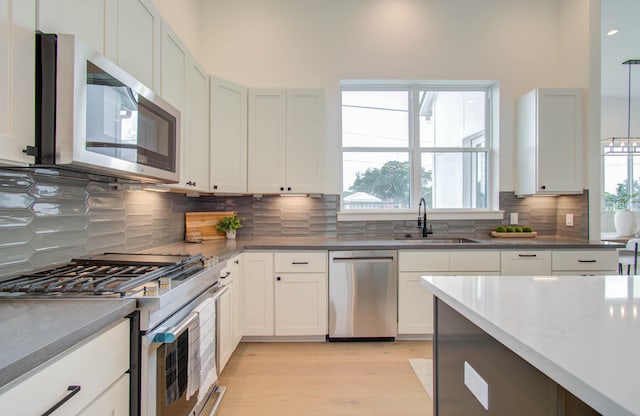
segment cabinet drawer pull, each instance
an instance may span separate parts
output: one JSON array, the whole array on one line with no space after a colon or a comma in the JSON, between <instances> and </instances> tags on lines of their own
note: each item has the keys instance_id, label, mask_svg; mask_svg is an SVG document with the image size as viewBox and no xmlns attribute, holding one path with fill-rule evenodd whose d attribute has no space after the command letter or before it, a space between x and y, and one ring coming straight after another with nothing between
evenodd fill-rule
<instances>
[{"instance_id":1,"label":"cabinet drawer pull","mask_svg":"<svg viewBox=\"0 0 640 416\"><path fill-rule=\"evenodd\" d=\"M49 409L44 413L43 412L42 416L48 416L50 415L59 408L65 403L69 400L75 395L80 392L82 386L78 385L72 385L67 388L69 392L66 396Z\"/></svg>"},{"instance_id":2,"label":"cabinet drawer pull","mask_svg":"<svg viewBox=\"0 0 640 416\"><path fill-rule=\"evenodd\" d=\"M598 261L594 259L588 260L584 260L578 259L578 262L581 263L595 263Z\"/></svg>"},{"instance_id":3,"label":"cabinet drawer pull","mask_svg":"<svg viewBox=\"0 0 640 416\"><path fill-rule=\"evenodd\" d=\"M519 257L537 257L537 254L518 254Z\"/></svg>"},{"instance_id":4,"label":"cabinet drawer pull","mask_svg":"<svg viewBox=\"0 0 640 416\"><path fill-rule=\"evenodd\" d=\"M292 265L308 265L309 263L308 261L302 262L298 262L294 261L293 260Z\"/></svg>"},{"instance_id":5,"label":"cabinet drawer pull","mask_svg":"<svg viewBox=\"0 0 640 416\"><path fill-rule=\"evenodd\" d=\"M231 272L225 272L227 273L223 276L220 276L221 279L224 279L230 276L231 274Z\"/></svg>"}]
</instances>

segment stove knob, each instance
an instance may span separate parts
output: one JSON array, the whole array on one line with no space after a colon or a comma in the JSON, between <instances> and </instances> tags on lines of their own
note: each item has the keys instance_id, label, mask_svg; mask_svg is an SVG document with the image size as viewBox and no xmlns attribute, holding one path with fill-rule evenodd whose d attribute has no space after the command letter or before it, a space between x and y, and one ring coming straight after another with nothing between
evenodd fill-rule
<instances>
[{"instance_id":1,"label":"stove knob","mask_svg":"<svg viewBox=\"0 0 640 416\"><path fill-rule=\"evenodd\" d=\"M147 296L153 296L158 295L159 290L158 285L158 283L154 282L150 282L145 284L144 289L144 295Z\"/></svg>"}]
</instances>

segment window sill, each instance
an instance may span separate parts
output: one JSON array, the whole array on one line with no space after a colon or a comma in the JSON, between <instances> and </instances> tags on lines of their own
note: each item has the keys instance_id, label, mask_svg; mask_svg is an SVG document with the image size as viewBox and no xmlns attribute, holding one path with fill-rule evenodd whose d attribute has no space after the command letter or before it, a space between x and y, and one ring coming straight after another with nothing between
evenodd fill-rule
<instances>
[{"instance_id":1,"label":"window sill","mask_svg":"<svg viewBox=\"0 0 640 416\"><path fill-rule=\"evenodd\" d=\"M450 210L427 210L428 220L502 220L504 217L504 211L500 210L481 210L459 209L452 209ZM348 212L342 211L337 214L337 221L380 221L403 220L415 220L417 217L417 212L401 212L397 211L393 212L375 211L366 212L362 211L354 212Z\"/></svg>"}]
</instances>

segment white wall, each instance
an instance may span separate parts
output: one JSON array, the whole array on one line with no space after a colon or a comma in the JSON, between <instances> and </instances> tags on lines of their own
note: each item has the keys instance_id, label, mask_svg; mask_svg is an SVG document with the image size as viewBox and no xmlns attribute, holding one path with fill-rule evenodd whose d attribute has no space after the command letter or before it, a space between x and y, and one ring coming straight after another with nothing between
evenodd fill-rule
<instances>
[{"instance_id":1,"label":"white wall","mask_svg":"<svg viewBox=\"0 0 640 416\"><path fill-rule=\"evenodd\" d=\"M346 79L463 79L499 81L500 99L500 190L514 190L514 104L518 97L534 87L572 87L587 88L589 81L589 38L590 2L582 0L391 0L201 0L202 61L211 73L253 87L324 87L327 95L327 144L328 166L334 166L339 157L340 135L339 108L339 81ZM335 169L326 169L333 193L340 191L339 174Z\"/></svg>"},{"instance_id":2,"label":"white wall","mask_svg":"<svg viewBox=\"0 0 640 416\"><path fill-rule=\"evenodd\" d=\"M601 138L618 137L627 137L628 106L628 97L603 97L602 96ZM640 137L640 117L637 116L640 114L640 98L632 98L631 103L631 136ZM637 73L637 82L640 87L640 69L632 75L632 83L634 79L633 76Z\"/></svg>"}]
</instances>

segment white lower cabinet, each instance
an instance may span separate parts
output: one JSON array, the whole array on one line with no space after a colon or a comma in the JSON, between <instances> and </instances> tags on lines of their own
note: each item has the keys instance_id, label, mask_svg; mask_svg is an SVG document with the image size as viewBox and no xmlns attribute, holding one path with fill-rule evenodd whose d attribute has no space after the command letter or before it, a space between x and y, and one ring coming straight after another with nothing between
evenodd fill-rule
<instances>
[{"instance_id":1,"label":"white lower cabinet","mask_svg":"<svg viewBox=\"0 0 640 416\"><path fill-rule=\"evenodd\" d=\"M539 250L520 250L516 251L501 251L501 275L509 276L530 275L546 276L551 274L551 252Z\"/></svg>"},{"instance_id":2,"label":"white lower cabinet","mask_svg":"<svg viewBox=\"0 0 640 416\"><path fill-rule=\"evenodd\" d=\"M610 250L557 250L552 252L552 275L598 275L617 274L618 255L614 248Z\"/></svg>"},{"instance_id":3,"label":"white lower cabinet","mask_svg":"<svg viewBox=\"0 0 640 416\"><path fill-rule=\"evenodd\" d=\"M218 343L218 370L222 372L231 356L235 350L241 338L241 332L239 314L240 316L240 283L241 279L240 270L240 254L229 260L226 267L221 270L221 284L228 289L222 294L218 300L218 332L219 336Z\"/></svg>"},{"instance_id":4,"label":"white lower cabinet","mask_svg":"<svg viewBox=\"0 0 640 416\"><path fill-rule=\"evenodd\" d=\"M399 298L398 305L398 334L433 334L433 296L431 292L421 286L420 279L426 272L399 272L398 294Z\"/></svg>"},{"instance_id":5,"label":"white lower cabinet","mask_svg":"<svg viewBox=\"0 0 640 416\"><path fill-rule=\"evenodd\" d=\"M227 291L222 294L218 299L217 321L218 339L218 371L222 372L233 352L232 327L232 312L231 301L234 282L230 282L226 283Z\"/></svg>"},{"instance_id":6,"label":"white lower cabinet","mask_svg":"<svg viewBox=\"0 0 640 416\"><path fill-rule=\"evenodd\" d=\"M323 336L327 334L328 281L327 270L327 251L308 251L295 252L284 251L272 253L243 252L243 293L242 298L243 336Z\"/></svg>"},{"instance_id":7,"label":"white lower cabinet","mask_svg":"<svg viewBox=\"0 0 640 416\"><path fill-rule=\"evenodd\" d=\"M275 297L275 336L296 336L327 335L327 287L328 281L326 273L283 273L276 276Z\"/></svg>"},{"instance_id":8,"label":"white lower cabinet","mask_svg":"<svg viewBox=\"0 0 640 416\"><path fill-rule=\"evenodd\" d=\"M272 336L274 333L274 318L273 314L274 308L273 263L273 252L246 252L242 254L243 274L241 284L242 290L241 315L243 336Z\"/></svg>"},{"instance_id":9,"label":"white lower cabinet","mask_svg":"<svg viewBox=\"0 0 640 416\"><path fill-rule=\"evenodd\" d=\"M398 317L398 335L412 336L433 335L433 294L427 289L420 285L420 277L427 275L500 275L500 250L429 250L399 250Z\"/></svg>"},{"instance_id":10,"label":"white lower cabinet","mask_svg":"<svg viewBox=\"0 0 640 416\"><path fill-rule=\"evenodd\" d=\"M129 374L124 374L102 394L88 406L84 410L80 412L78 416L129 416L129 399L130 379Z\"/></svg>"},{"instance_id":11,"label":"white lower cabinet","mask_svg":"<svg viewBox=\"0 0 640 416\"><path fill-rule=\"evenodd\" d=\"M108 329L53 358L16 381L0 390L0 413L15 416L27 416L43 414L73 392L73 386L79 386L79 391L62 404L55 412L56 416L75 415L127 415L129 407L129 376L125 373L129 370L130 340L130 324L128 319L124 319Z\"/></svg>"},{"instance_id":12,"label":"white lower cabinet","mask_svg":"<svg viewBox=\"0 0 640 416\"><path fill-rule=\"evenodd\" d=\"M327 335L328 282L327 267L328 257L327 252L276 252L274 256L275 288L275 336L304 336Z\"/></svg>"}]
</instances>

